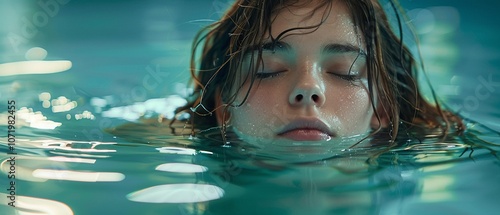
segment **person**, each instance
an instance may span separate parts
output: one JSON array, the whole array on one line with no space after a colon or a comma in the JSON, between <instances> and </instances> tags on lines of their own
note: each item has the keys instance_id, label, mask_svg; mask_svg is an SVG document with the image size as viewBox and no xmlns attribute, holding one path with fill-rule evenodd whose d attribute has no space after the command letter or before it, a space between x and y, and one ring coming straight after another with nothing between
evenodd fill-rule
<instances>
[{"instance_id":1,"label":"person","mask_svg":"<svg viewBox=\"0 0 500 215\"><path fill-rule=\"evenodd\" d=\"M433 102L427 101L422 95L416 78L419 68L414 56L402 42L401 35L393 31L381 3L377 0L237 0L218 21L201 30L194 39L191 63L192 80L195 86L194 92L188 104L176 110L176 114L189 113L191 125L197 132L218 126L224 134L229 126L242 139L301 142L306 144L360 135L364 138L384 133L393 144L401 130L431 130L444 136L452 130L460 133L465 128L460 117L442 108L435 98ZM397 2L391 0L387 2L396 13L400 30L402 16Z\"/></svg>"}]
</instances>

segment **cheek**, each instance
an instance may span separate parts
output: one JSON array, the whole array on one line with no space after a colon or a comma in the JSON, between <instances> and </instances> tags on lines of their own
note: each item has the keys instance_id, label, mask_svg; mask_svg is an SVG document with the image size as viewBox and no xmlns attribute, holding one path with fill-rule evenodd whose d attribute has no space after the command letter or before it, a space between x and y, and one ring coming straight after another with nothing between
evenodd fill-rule
<instances>
[{"instance_id":1,"label":"cheek","mask_svg":"<svg viewBox=\"0 0 500 215\"><path fill-rule=\"evenodd\" d=\"M358 134L366 132L370 127L370 122L373 111L371 105L369 94L367 88L362 86L347 86L339 88L332 88L330 92L327 92L327 95L331 95L327 99L328 106L324 107L324 111L322 117L329 120L337 131L340 136L346 136Z\"/></svg>"},{"instance_id":2,"label":"cheek","mask_svg":"<svg viewBox=\"0 0 500 215\"><path fill-rule=\"evenodd\" d=\"M257 90L252 90L248 97L246 101L243 105L239 107L231 108L231 119L230 124L236 129L246 134L256 136L265 136L272 135L273 130L274 127L270 124L276 116L274 114L278 108L277 103L272 101L276 99L276 95L266 93L266 91L262 89ZM244 97L244 93L240 93L238 97L238 101L242 101Z\"/></svg>"},{"instance_id":3,"label":"cheek","mask_svg":"<svg viewBox=\"0 0 500 215\"><path fill-rule=\"evenodd\" d=\"M363 88L356 87L349 90L350 92L344 94L343 98L340 99L341 107L339 107L339 111L338 116L342 124L341 126L343 131L347 134L354 134L364 132L369 128L370 122L371 117L373 112L368 92L369 91Z\"/></svg>"},{"instance_id":4,"label":"cheek","mask_svg":"<svg viewBox=\"0 0 500 215\"><path fill-rule=\"evenodd\" d=\"M359 90L355 95L354 93L352 100L354 101L351 103L355 104L355 111L360 114L357 114L364 119L369 118L369 115L370 117L372 111L371 102L369 96L368 91L363 89L364 90Z\"/></svg>"}]
</instances>

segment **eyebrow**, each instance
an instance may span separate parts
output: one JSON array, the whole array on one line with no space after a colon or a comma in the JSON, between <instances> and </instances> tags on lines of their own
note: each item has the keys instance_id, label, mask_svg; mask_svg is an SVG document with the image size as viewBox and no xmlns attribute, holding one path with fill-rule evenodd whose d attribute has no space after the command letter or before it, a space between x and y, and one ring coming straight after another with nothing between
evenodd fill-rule
<instances>
[{"instance_id":1,"label":"eyebrow","mask_svg":"<svg viewBox=\"0 0 500 215\"><path fill-rule=\"evenodd\" d=\"M284 52L289 51L291 50L291 46L287 43L282 41L276 41L272 42L265 42L262 46L262 50L269 51L280 51Z\"/></svg>"},{"instance_id":2,"label":"eyebrow","mask_svg":"<svg viewBox=\"0 0 500 215\"><path fill-rule=\"evenodd\" d=\"M331 43L333 44L328 44L324 46L322 52L325 54L340 54L349 53L358 54L361 56L366 56L366 54L363 50L358 47L354 46L350 44L345 44Z\"/></svg>"}]
</instances>

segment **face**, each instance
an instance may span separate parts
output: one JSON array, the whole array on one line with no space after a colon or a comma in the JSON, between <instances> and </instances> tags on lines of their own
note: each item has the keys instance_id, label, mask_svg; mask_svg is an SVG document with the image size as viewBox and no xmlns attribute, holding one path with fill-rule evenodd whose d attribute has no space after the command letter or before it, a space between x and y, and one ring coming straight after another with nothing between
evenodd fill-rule
<instances>
[{"instance_id":1,"label":"face","mask_svg":"<svg viewBox=\"0 0 500 215\"><path fill-rule=\"evenodd\" d=\"M356 32L353 23L345 6L339 3L334 3L318 9L311 15L316 6L314 2L306 5L288 7L275 14L276 18L272 23L271 30L266 37L269 43L263 46L262 63L257 73L256 80L245 103L241 106L230 109L231 117L229 123L241 137L263 139L268 143L274 141L289 141L311 144L333 140L367 132L370 128L370 122L373 116L373 110L369 95L367 84L365 52L363 39ZM275 46L270 45L271 37L277 38L280 33L291 28L314 26L320 23L323 18L324 22L316 29L295 30L288 33L279 40ZM242 101L246 94L246 90L240 90L237 101ZM250 61L249 56L243 65L243 69L247 67ZM243 83L243 89L248 89L250 82Z\"/></svg>"}]
</instances>

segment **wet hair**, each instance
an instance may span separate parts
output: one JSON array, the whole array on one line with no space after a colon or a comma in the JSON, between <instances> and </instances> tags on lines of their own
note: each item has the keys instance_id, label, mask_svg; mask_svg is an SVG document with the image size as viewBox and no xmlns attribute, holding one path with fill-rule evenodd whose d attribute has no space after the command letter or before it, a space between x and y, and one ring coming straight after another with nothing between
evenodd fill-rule
<instances>
[{"instance_id":1,"label":"wet hair","mask_svg":"<svg viewBox=\"0 0 500 215\"><path fill-rule=\"evenodd\" d=\"M187 105L176 110L178 114L188 112L194 129L201 130L221 126L224 132L227 124L219 125L215 110L222 107L222 119L226 118L228 108L242 105L245 101L255 80L260 61L250 63L250 72L243 72L242 63L247 55L251 55L250 59L261 59L262 47L277 12L292 5L300 7L301 1L293 0L237 0L227 11L220 20L201 30L194 39L191 62L191 74L195 87L193 95ZM402 23L404 18L399 5L395 0L387 0L390 7L396 15L398 28L395 33L392 29L387 17L386 13L378 0L338 0L347 8L359 35L363 38L366 48L366 55L368 86L371 101L375 116L380 120L383 113L388 119L391 139L395 139L401 128L429 129L437 130L444 136L451 130L459 132L463 131L464 126L460 117L443 109L435 97L432 104L423 98L417 83L417 75L419 68L412 53L403 43ZM319 27L321 23L312 26L288 29L282 32L275 38L270 38L273 42L278 41L284 36L292 34L306 34L313 31ZM323 12L323 20L329 15L329 10L322 10L325 6L329 9L333 4L331 0L316 0L317 5L312 13ZM246 90L246 96L242 102L235 102L236 96L242 90ZM250 80L250 87L243 89L241 84ZM216 106L216 98L221 98L223 105ZM381 107L375 107L376 94ZM380 126L371 133L376 134L382 129Z\"/></svg>"}]
</instances>

